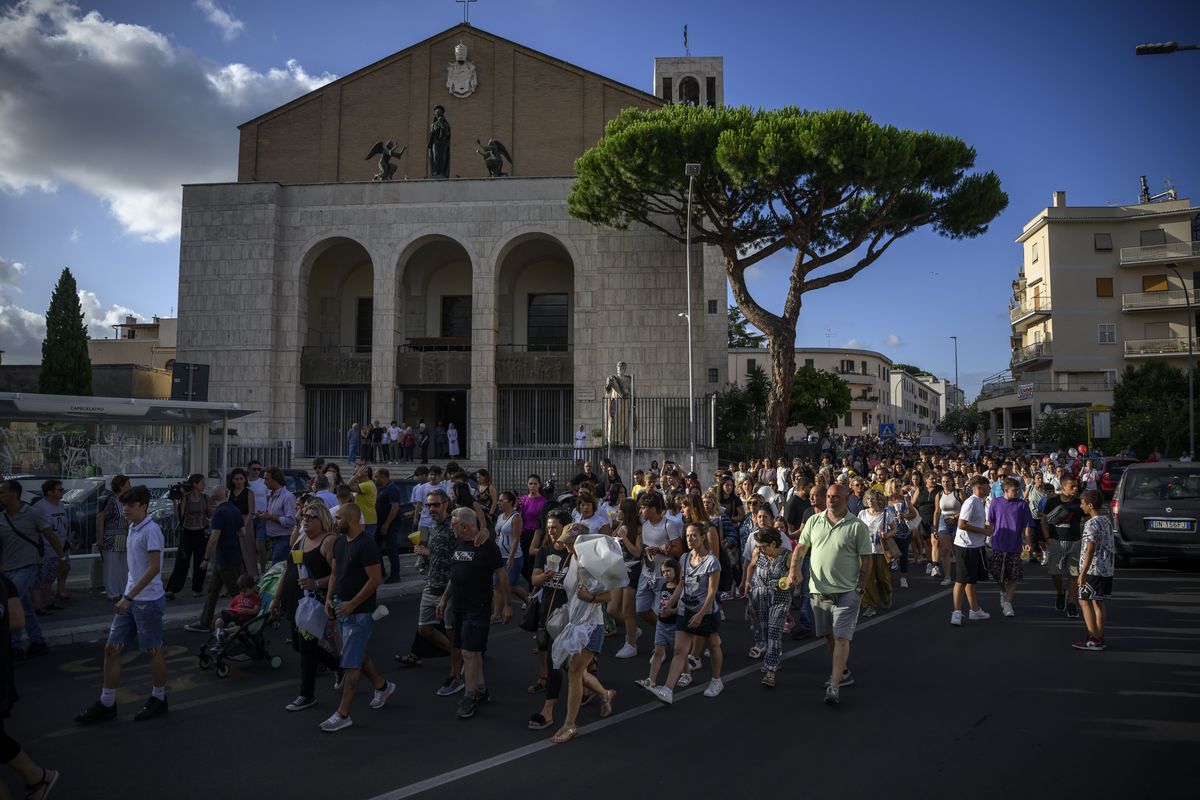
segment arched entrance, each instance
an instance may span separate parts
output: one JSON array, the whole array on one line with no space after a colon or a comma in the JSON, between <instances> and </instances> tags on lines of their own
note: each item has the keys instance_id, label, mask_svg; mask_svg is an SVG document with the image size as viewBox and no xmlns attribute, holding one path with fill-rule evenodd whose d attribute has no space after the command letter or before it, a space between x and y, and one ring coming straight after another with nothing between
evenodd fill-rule
<instances>
[{"instance_id":1,"label":"arched entrance","mask_svg":"<svg viewBox=\"0 0 1200 800\"><path fill-rule=\"evenodd\" d=\"M574 266L570 255L559 241L539 233L518 238L503 250L498 260L497 279L498 343L496 357L497 413L497 441L501 444L566 444L573 441Z\"/></svg>"},{"instance_id":2,"label":"arched entrance","mask_svg":"<svg viewBox=\"0 0 1200 800\"><path fill-rule=\"evenodd\" d=\"M302 273L307 273L307 296L301 367L301 382L304 388L305 406L304 415L305 449L308 454L347 457L347 432L353 423L370 422L369 411L373 325L373 287L374 271L370 256L362 245L348 238L336 237L317 243L305 258Z\"/></svg>"},{"instance_id":3,"label":"arched entrance","mask_svg":"<svg viewBox=\"0 0 1200 800\"><path fill-rule=\"evenodd\" d=\"M450 458L450 426L457 432L458 457L468 458L473 306L472 265L470 256L462 245L448 237L431 236L414 243L401 258L398 272L400 277L396 307L398 339L395 418L417 430L423 421L430 435L429 459Z\"/></svg>"}]
</instances>

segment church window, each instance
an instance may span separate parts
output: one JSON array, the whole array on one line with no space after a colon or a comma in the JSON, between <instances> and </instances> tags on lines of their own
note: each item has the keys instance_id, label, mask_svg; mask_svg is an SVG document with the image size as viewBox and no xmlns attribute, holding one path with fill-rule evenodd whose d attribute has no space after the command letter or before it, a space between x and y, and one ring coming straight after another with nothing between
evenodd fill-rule
<instances>
[{"instance_id":1,"label":"church window","mask_svg":"<svg viewBox=\"0 0 1200 800\"><path fill-rule=\"evenodd\" d=\"M700 101L700 87L697 79L691 76L686 76L679 82L679 94L678 98L680 104L695 105L699 105Z\"/></svg>"},{"instance_id":2,"label":"church window","mask_svg":"<svg viewBox=\"0 0 1200 800\"><path fill-rule=\"evenodd\" d=\"M662 97L669 102L671 102L673 98L673 81L671 77L662 77Z\"/></svg>"},{"instance_id":3,"label":"church window","mask_svg":"<svg viewBox=\"0 0 1200 800\"><path fill-rule=\"evenodd\" d=\"M706 78L706 104L710 107L715 107L717 103L716 100L716 79L713 75Z\"/></svg>"},{"instance_id":4,"label":"church window","mask_svg":"<svg viewBox=\"0 0 1200 800\"><path fill-rule=\"evenodd\" d=\"M717 368L708 368L708 382L714 384L719 382L719 372Z\"/></svg>"},{"instance_id":5,"label":"church window","mask_svg":"<svg viewBox=\"0 0 1200 800\"><path fill-rule=\"evenodd\" d=\"M528 295L527 334L527 343L531 349L565 351L569 342L568 299L566 292L552 294L532 294Z\"/></svg>"},{"instance_id":6,"label":"church window","mask_svg":"<svg viewBox=\"0 0 1200 800\"><path fill-rule=\"evenodd\" d=\"M440 336L447 337L470 338L471 334L472 308L472 297L468 295L448 295L441 298L441 319Z\"/></svg>"}]
</instances>

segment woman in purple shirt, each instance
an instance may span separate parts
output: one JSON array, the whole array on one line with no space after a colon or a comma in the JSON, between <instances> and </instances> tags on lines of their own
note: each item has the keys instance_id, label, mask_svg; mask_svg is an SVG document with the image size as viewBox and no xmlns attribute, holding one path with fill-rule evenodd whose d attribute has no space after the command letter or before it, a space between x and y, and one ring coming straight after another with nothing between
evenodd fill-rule
<instances>
[{"instance_id":1,"label":"woman in purple shirt","mask_svg":"<svg viewBox=\"0 0 1200 800\"><path fill-rule=\"evenodd\" d=\"M522 522L522 529L520 537L520 545L523 559L522 572L526 580L531 583L533 560L529 555L531 550L536 552L541 545L542 514L547 502L541 491L542 483L539 475L529 474L527 481L528 493L518 498L516 509L520 514Z\"/></svg>"},{"instance_id":2,"label":"woman in purple shirt","mask_svg":"<svg viewBox=\"0 0 1200 800\"><path fill-rule=\"evenodd\" d=\"M1002 594L1001 607L1005 617L1014 617L1012 602L1017 583L1023 578L1023 559L1027 559L1031 544L1032 529L1034 523L1028 502L1019 495L1020 483L1016 478L1007 477L1002 480L1002 496L993 499L988 507L987 518L994 526L991 536L991 552L989 560L989 574L1000 586Z\"/></svg>"}]
</instances>

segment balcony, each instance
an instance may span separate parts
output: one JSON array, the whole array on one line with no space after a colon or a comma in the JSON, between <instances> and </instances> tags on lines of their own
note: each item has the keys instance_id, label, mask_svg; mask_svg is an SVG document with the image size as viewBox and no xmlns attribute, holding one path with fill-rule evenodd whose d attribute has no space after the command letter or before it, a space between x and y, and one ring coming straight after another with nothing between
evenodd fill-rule
<instances>
[{"instance_id":1,"label":"balcony","mask_svg":"<svg viewBox=\"0 0 1200 800\"><path fill-rule=\"evenodd\" d=\"M1023 365L1027 365L1038 361L1051 359L1053 355L1052 340L1045 340L1014 350L1010 364L1014 368Z\"/></svg>"},{"instance_id":2,"label":"balcony","mask_svg":"<svg viewBox=\"0 0 1200 800\"><path fill-rule=\"evenodd\" d=\"M1188 299L1188 291L1184 289L1175 289L1166 291L1131 293L1122 294L1122 310L1128 312L1135 312L1179 308L1186 308Z\"/></svg>"},{"instance_id":3,"label":"balcony","mask_svg":"<svg viewBox=\"0 0 1200 800\"><path fill-rule=\"evenodd\" d=\"M307 346L302 349L300 382L305 385L369 385L371 380L371 353L367 351L359 351L353 346Z\"/></svg>"},{"instance_id":4,"label":"balcony","mask_svg":"<svg viewBox=\"0 0 1200 800\"><path fill-rule=\"evenodd\" d=\"M1013 326L1042 317L1051 316L1051 303L1050 296L1036 295L1031 302L1018 305L1010 306L1010 322Z\"/></svg>"},{"instance_id":5,"label":"balcony","mask_svg":"<svg viewBox=\"0 0 1200 800\"><path fill-rule=\"evenodd\" d=\"M1186 356L1189 349L1187 336L1166 338L1127 340L1124 343L1124 354L1125 358ZM1192 341L1193 352L1200 350L1197 346L1195 337Z\"/></svg>"},{"instance_id":6,"label":"balcony","mask_svg":"<svg viewBox=\"0 0 1200 800\"><path fill-rule=\"evenodd\" d=\"M979 399L983 400L995 397L1008 395L1017 393L1018 382L1014 380L1000 380L984 383L981 387Z\"/></svg>"},{"instance_id":7,"label":"balcony","mask_svg":"<svg viewBox=\"0 0 1200 800\"><path fill-rule=\"evenodd\" d=\"M573 354L569 345L519 345L510 344L497 346L495 366L496 384L505 386L520 385L569 385L573 383Z\"/></svg>"},{"instance_id":8,"label":"balcony","mask_svg":"<svg viewBox=\"0 0 1200 800\"><path fill-rule=\"evenodd\" d=\"M1157 245L1121 248L1119 256L1121 266L1136 266L1155 263L1200 258L1200 241L1175 242Z\"/></svg>"},{"instance_id":9,"label":"balcony","mask_svg":"<svg viewBox=\"0 0 1200 800\"><path fill-rule=\"evenodd\" d=\"M420 387L471 386L471 359L470 344L439 342L421 339L410 339L410 344L398 347L396 365L396 382L398 386Z\"/></svg>"}]
</instances>

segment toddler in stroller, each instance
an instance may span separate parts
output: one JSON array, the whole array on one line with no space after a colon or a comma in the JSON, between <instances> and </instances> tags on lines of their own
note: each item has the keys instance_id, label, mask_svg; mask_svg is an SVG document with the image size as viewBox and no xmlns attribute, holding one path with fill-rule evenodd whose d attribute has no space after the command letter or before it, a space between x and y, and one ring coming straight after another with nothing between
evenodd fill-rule
<instances>
[{"instance_id":1,"label":"toddler in stroller","mask_svg":"<svg viewBox=\"0 0 1200 800\"><path fill-rule=\"evenodd\" d=\"M198 656L198 665L203 671L215 667L217 676L221 678L227 677L231 669L229 661L268 660L273 669L282 666L282 657L269 655L264 630L269 621L267 609L282 576L284 564L280 562L267 571L256 585L247 575L239 579L239 594L234 597L229 609L221 611L214 623L215 630L201 646Z\"/></svg>"}]
</instances>

